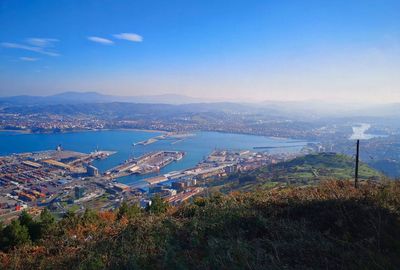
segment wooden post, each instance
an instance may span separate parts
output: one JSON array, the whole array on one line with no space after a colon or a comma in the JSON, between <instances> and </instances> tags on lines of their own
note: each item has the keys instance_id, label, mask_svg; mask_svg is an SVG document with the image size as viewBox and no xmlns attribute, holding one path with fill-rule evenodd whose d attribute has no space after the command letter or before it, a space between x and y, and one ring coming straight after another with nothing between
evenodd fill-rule
<instances>
[{"instance_id":1,"label":"wooden post","mask_svg":"<svg viewBox=\"0 0 400 270\"><path fill-rule=\"evenodd\" d=\"M358 188L358 180L359 164L359 146L360 140L357 140L356 153L356 158L355 175L355 188Z\"/></svg>"}]
</instances>

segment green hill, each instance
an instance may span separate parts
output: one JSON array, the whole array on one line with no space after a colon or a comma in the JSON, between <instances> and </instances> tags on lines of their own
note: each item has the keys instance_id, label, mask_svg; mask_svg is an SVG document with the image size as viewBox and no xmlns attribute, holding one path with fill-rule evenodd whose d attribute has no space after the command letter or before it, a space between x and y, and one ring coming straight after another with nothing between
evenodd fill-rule
<instances>
[{"instance_id":1,"label":"green hill","mask_svg":"<svg viewBox=\"0 0 400 270\"><path fill-rule=\"evenodd\" d=\"M283 187L249 193L240 193L228 195L214 195L207 199L199 198L192 203L175 208L166 209L159 200L149 211L141 211L133 206L123 206L119 211L98 213L87 212L81 216L69 214L56 224L46 215L34 222L26 215L13 225L2 230L2 238L14 240L14 247L8 246L0 256L0 269L7 269L400 269L400 182L385 183L363 182L358 189L353 188L352 183L345 181L327 181L315 186L301 187Z\"/></svg>"},{"instance_id":2,"label":"green hill","mask_svg":"<svg viewBox=\"0 0 400 270\"><path fill-rule=\"evenodd\" d=\"M212 188L213 191L220 191L225 193L237 190L244 191L251 191L261 189L267 189L277 185L287 184L294 185L304 185L315 184L321 181L333 179L340 180L345 180L354 179L355 164L355 160L349 156L333 153L320 153L316 154L311 154L299 157L292 160L271 165L249 172L239 173L220 180L208 183ZM366 164L361 162L359 169L359 178L363 180L376 180L386 178L383 174L373 169Z\"/></svg>"},{"instance_id":3,"label":"green hill","mask_svg":"<svg viewBox=\"0 0 400 270\"><path fill-rule=\"evenodd\" d=\"M318 154L311 154L301 157L299 157L287 162L283 162L273 166L270 166L267 171L286 171L295 179L301 180L305 178L308 179L318 179L322 180L327 178L336 179L347 179L354 178L355 159L345 155L333 153L320 153ZM361 161L359 169L359 179L374 180L381 178L382 174L371 168Z\"/></svg>"}]
</instances>

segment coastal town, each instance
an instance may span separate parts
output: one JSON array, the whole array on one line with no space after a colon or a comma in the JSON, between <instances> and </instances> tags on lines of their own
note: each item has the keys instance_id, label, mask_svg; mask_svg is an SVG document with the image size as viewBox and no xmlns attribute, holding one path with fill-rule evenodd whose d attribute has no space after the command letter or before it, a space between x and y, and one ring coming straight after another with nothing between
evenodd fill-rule
<instances>
[{"instance_id":1,"label":"coastal town","mask_svg":"<svg viewBox=\"0 0 400 270\"><path fill-rule=\"evenodd\" d=\"M206 157L194 167L166 173L160 173L160 169L185 158L186 153L179 151L151 151L135 158L130 158L118 165L102 172L92 164L96 160L106 159L116 153L112 151L97 150L91 153L81 153L64 149L59 145L53 150L15 154L0 157L0 217L5 221L13 219L24 209L33 213L37 213L45 207L49 209L57 216L62 216L69 211L80 212L89 209L105 211L118 208L123 201L145 208L149 206L154 196L159 196L171 205L177 205L189 200L197 195L202 194L210 181L220 179L233 173L246 171L291 158L296 154L272 154L250 150L215 150ZM137 181L128 185L119 180L130 175L141 175L145 178L141 181ZM162 138L158 136L139 143L146 145ZM184 139L188 134L180 134L177 138Z\"/></svg>"}]
</instances>

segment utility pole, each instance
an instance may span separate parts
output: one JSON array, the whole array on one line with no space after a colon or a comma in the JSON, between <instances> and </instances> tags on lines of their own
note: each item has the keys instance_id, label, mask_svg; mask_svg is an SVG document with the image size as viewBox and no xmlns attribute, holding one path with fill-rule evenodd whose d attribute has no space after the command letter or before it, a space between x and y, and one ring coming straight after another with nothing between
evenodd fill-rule
<instances>
[{"instance_id":1,"label":"utility pole","mask_svg":"<svg viewBox=\"0 0 400 270\"><path fill-rule=\"evenodd\" d=\"M358 179L359 163L359 147L360 141L358 138L356 148L356 158L355 175L355 188L358 188Z\"/></svg>"}]
</instances>

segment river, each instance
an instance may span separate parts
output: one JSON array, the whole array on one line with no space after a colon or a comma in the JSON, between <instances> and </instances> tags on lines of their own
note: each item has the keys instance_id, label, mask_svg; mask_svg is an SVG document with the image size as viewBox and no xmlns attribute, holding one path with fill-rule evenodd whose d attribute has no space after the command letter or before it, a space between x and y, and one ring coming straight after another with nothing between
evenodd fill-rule
<instances>
[{"instance_id":1,"label":"river","mask_svg":"<svg viewBox=\"0 0 400 270\"><path fill-rule=\"evenodd\" d=\"M369 124L364 123L356 126L352 126L353 132L349 139L351 140L355 140L359 139L362 140L366 140L378 137L385 137L385 135L381 135L365 133L370 129L371 125Z\"/></svg>"}]
</instances>

